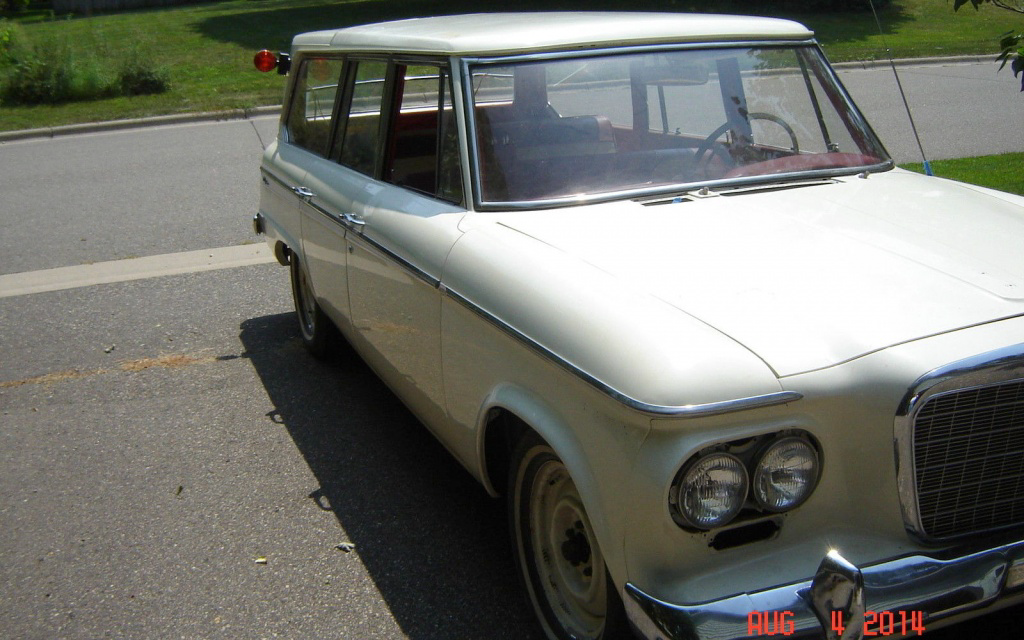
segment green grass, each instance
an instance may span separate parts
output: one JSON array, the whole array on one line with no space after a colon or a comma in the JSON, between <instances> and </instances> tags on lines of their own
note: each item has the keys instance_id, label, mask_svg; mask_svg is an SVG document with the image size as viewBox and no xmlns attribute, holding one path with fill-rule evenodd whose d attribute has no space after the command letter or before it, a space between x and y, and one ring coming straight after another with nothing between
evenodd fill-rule
<instances>
[{"instance_id":1,"label":"green grass","mask_svg":"<svg viewBox=\"0 0 1024 640\"><path fill-rule=\"evenodd\" d=\"M937 176L991 188L1024 196L1024 153L1011 153L1007 154L948 160L939 160L931 163L933 173ZM925 172L921 164L906 164L901 167L921 173Z\"/></svg>"},{"instance_id":2,"label":"green grass","mask_svg":"<svg viewBox=\"0 0 1024 640\"><path fill-rule=\"evenodd\" d=\"M511 9L625 9L621 0L528 0L495 2L460 0L229 0L216 3L43 21L34 16L20 25L22 33L38 47L51 47L62 41L115 65L130 55L148 56L170 70L171 90L161 95L112 98L50 106L18 107L0 105L0 131L182 112L241 108L280 103L284 81L274 74L261 74L252 69L251 56L260 49L286 50L294 33L389 19L436 14ZM881 13L887 41L896 57L988 53L994 55L998 35L1023 24L1022 18L986 5L979 13L967 7L954 15L951 4L935 0L894 0ZM814 28L832 61L871 59L885 56L882 40L870 11L862 13L791 16ZM771 8L761 4L704 0L641 0L628 6L633 9L668 10L706 10L763 13ZM1004 71L1008 83L1014 82L1009 71Z\"/></svg>"}]
</instances>

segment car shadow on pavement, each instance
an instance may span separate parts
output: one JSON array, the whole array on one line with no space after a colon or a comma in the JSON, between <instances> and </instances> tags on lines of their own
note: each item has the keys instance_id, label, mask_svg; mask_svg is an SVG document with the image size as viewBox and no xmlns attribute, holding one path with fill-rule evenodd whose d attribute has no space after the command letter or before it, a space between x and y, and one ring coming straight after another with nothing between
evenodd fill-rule
<instances>
[{"instance_id":1,"label":"car shadow on pavement","mask_svg":"<svg viewBox=\"0 0 1024 640\"><path fill-rule=\"evenodd\" d=\"M309 495L319 508L333 511L403 632L410 638L540 638L516 576L505 523L504 502L492 498L403 406L355 353L344 347L333 362L318 362L303 349L293 312L256 318L242 322L240 339L275 408L270 417L286 429L321 486L312 488Z\"/></svg>"}]
</instances>

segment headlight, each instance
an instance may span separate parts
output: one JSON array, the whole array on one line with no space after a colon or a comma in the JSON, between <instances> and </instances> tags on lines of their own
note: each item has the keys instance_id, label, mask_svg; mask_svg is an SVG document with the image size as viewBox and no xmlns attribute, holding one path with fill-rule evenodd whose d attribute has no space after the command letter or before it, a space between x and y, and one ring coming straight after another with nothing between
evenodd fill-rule
<instances>
[{"instance_id":1,"label":"headlight","mask_svg":"<svg viewBox=\"0 0 1024 640\"><path fill-rule=\"evenodd\" d=\"M683 474L676 487L676 503L678 512L689 526L705 530L726 524L736 516L743 506L746 499L748 483L748 475L744 464L736 457L727 453L713 453L697 460Z\"/></svg>"},{"instance_id":2,"label":"headlight","mask_svg":"<svg viewBox=\"0 0 1024 640\"><path fill-rule=\"evenodd\" d=\"M775 442L765 450L755 468L753 478L753 495L760 506L766 510L774 512L782 512L798 506L808 497L815 487L819 474L818 456L814 447L804 439L797 437L786 437Z\"/></svg>"}]
</instances>

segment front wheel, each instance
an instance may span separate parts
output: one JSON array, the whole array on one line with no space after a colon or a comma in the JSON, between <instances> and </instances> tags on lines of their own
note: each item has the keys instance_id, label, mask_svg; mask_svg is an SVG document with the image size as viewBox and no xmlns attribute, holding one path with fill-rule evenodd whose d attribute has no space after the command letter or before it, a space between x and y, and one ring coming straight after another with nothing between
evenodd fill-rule
<instances>
[{"instance_id":1,"label":"front wheel","mask_svg":"<svg viewBox=\"0 0 1024 640\"><path fill-rule=\"evenodd\" d=\"M517 446L509 478L509 516L517 563L532 605L548 638L555 640L605 640L627 636L624 609L606 568L605 563L578 491L564 464L548 445L531 433Z\"/></svg>"},{"instance_id":2,"label":"front wheel","mask_svg":"<svg viewBox=\"0 0 1024 640\"><path fill-rule=\"evenodd\" d=\"M316 300L309 282L309 276L296 255L293 252L290 256L290 270L293 299L299 323L301 335L304 345L314 357L322 359L328 357L330 352L331 332L333 325Z\"/></svg>"}]
</instances>

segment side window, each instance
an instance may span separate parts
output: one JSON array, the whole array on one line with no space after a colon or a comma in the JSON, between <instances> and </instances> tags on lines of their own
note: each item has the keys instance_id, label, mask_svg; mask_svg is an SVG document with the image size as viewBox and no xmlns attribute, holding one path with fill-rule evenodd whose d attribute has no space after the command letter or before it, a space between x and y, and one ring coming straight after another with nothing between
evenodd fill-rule
<instances>
[{"instance_id":1,"label":"side window","mask_svg":"<svg viewBox=\"0 0 1024 640\"><path fill-rule=\"evenodd\" d=\"M314 57L303 60L299 70L286 124L290 142L320 155L326 155L328 151L335 100L338 93L338 85L343 63L340 59Z\"/></svg>"},{"instance_id":2,"label":"side window","mask_svg":"<svg viewBox=\"0 0 1024 640\"><path fill-rule=\"evenodd\" d=\"M456 120L452 103L451 77L447 67L427 64L406 65L398 64L396 70L395 99L398 105L392 123L384 179L391 183L454 202L461 202L463 197L462 178Z\"/></svg>"},{"instance_id":3,"label":"side window","mask_svg":"<svg viewBox=\"0 0 1024 640\"><path fill-rule=\"evenodd\" d=\"M353 84L342 136L338 161L344 165L371 176L375 175L380 146L380 123L387 68L387 63L382 61L352 61L354 71L350 70L348 77Z\"/></svg>"}]
</instances>

